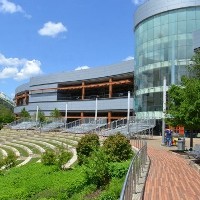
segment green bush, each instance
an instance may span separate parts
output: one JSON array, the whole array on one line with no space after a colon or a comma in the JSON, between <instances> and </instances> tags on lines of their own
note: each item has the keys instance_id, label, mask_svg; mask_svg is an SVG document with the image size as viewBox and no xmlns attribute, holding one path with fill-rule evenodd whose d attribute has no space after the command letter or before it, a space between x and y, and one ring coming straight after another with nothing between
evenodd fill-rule
<instances>
[{"instance_id":1,"label":"green bush","mask_svg":"<svg viewBox=\"0 0 200 200\"><path fill-rule=\"evenodd\" d=\"M3 124L1 122L0 125L0 131L3 127Z\"/></svg>"},{"instance_id":2,"label":"green bush","mask_svg":"<svg viewBox=\"0 0 200 200\"><path fill-rule=\"evenodd\" d=\"M120 179L116 178L112 179L108 186L107 186L106 190L101 193L101 195L96 199L99 200L114 200L119 199L123 185L124 179L124 177Z\"/></svg>"},{"instance_id":3,"label":"green bush","mask_svg":"<svg viewBox=\"0 0 200 200\"><path fill-rule=\"evenodd\" d=\"M97 150L99 151L94 151L91 156L88 160L85 165L86 167L85 171L86 177L88 184L94 184L99 188L109 183L110 179L109 170L109 166L108 159L106 155L102 150Z\"/></svg>"},{"instance_id":4,"label":"green bush","mask_svg":"<svg viewBox=\"0 0 200 200\"><path fill-rule=\"evenodd\" d=\"M15 152L9 152L7 156L4 160L5 165L7 169L12 167L16 166L17 156L13 153Z\"/></svg>"},{"instance_id":5,"label":"green bush","mask_svg":"<svg viewBox=\"0 0 200 200\"><path fill-rule=\"evenodd\" d=\"M99 149L100 145L99 138L97 134L86 134L86 135L82 137L80 141L79 141L76 149L78 157L78 164L80 165L84 163L91 154L94 151Z\"/></svg>"},{"instance_id":6,"label":"green bush","mask_svg":"<svg viewBox=\"0 0 200 200\"><path fill-rule=\"evenodd\" d=\"M122 162L118 163L120 162L110 163L109 166L109 173L112 178L121 178L126 176L130 163L130 159L129 161Z\"/></svg>"},{"instance_id":7,"label":"green bush","mask_svg":"<svg viewBox=\"0 0 200 200\"><path fill-rule=\"evenodd\" d=\"M123 135L121 133L117 133L117 134L110 136L103 142L103 148L106 154L109 156L110 160L110 161L117 162L118 162L130 159L133 153L131 146L128 139Z\"/></svg>"},{"instance_id":8,"label":"green bush","mask_svg":"<svg viewBox=\"0 0 200 200\"><path fill-rule=\"evenodd\" d=\"M52 150L47 150L42 154L41 158L41 162L45 165L55 165L56 163L56 153Z\"/></svg>"},{"instance_id":9,"label":"green bush","mask_svg":"<svg viewBox=\"0 0 200 200\"><path fill-rule=\"evenodd\" d=\"M72 153L67 151L62 147L63 148L60 148L56 157L56 161L57 161L56 163L59 169L63 169L63 165L67 163L71 158L72 157Z\"/></svg>"}]
</instances>

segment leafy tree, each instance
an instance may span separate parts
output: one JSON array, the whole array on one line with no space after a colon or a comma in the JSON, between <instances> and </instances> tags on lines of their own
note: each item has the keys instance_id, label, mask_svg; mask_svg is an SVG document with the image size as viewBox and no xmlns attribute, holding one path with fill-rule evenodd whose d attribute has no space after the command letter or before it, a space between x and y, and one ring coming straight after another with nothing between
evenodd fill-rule
<instances>
[{"instance_id":1,"label":"leafy tree","mask_svg":"<svg viewBox=\"0 0 200 200\"><path fill-rule=\"evenodd\" d=\"M63 169L63 165L67 163L71 158L72 157L72 153L68 151L67 151L62 147L60 148L59 149L59 150L57 154L57 165L59 169Z\"/></svg>"},{"instance_id":2,"label":"leafy tree","mask_svg":"<svg viewBox=\"0 0 200 200\"><path fill-rule=\"evenodd\" d=\"M102 150L92 151L90 158L89 156L88 162L85 163L86 168L85 169L86 179L89 185L90 184L94 184L98 187L96 188L100 188L100 187L108 184L111 177L110 178L109 169L109 164L107 155Z\"/></svg>"},{"instance_id":3,"label":"leafy tree","mask_svg":"<svg viewBox=\"0 0 200 200\"><path fill-rule=\"evenodd\" d=\"M56 118L60 118L61 117L61 113L60 112L56 107L55 109L51 111L50 115L52 116L50 117Z\"/></svg>"},{"instance_id":4,"label":"leafy tree","mask_svg":"<svg viewBox=\"0 0 200 200\"><path fill-rule=\"evenodd\" d=\"M30 118L30 115L28 111L27 112L25 108L23 108L20 113L20 117L25 118Z\"/></svg>"},{"instance_id":5,"label":"leafy tree","mask_svg":"<svg viewBox=\"0 0 200 200\"><path fill-rule=\"evenodd\" d=\"M14 121L15 117L15 116L12 110L8 108L4 105L1 104L0 109L0 123L9 123L13 121Z\"/></svg>"},{"instance_id":6,"label":"leafy tree","mask_svg":"<svg viewBox=\"0 0 200 200\"><path fill-rule=\"evenodd\" d=\"M87 161L87 157L89 157L93 151L98 150L100 146L99 138L97 134L86 134L86 135L82 137L80 141L79 141L76 149L78 157L78 161L79 165L83 164L86 159Z\"/></svg>"},{"instance_id":7,"label":"leafy tree","mask_svg":"<svg viewBox=\"0 0 200 200\"><path fill-rule=\"evenodd\" d=\"M193 145L193 130L195 130L200 129L200 54L198 51L193 57L192 59L193 63L188 69L190 73L189 77L184 76L182 79L181 85L178 86L174 85L171 86L168 91L169 100L168 101L168 107L167 114L169 117L167 120L168 123L173 126L183 126L187 129L189 129L191 133L190 136L190 146L192 149Z\"/></svg>"},{"instance_id":8,"label":"leafy tree","mask_svg":"<svg viewBox=\"0 0 200 200\"><path fill-rule=\"evenodd\" d=\"M42 154L41 158L41 162L45 165L54 165L56 162L56 153L52 150L47 150Z\"/></svg>"},{"instance_id":9,"label":"leafy tree","mask_svg":"<svg viewBox=\"0 0 200 200\"><path fill-rule=\"evenodd\" d=\"M13 153L15 152L9 152L7 156L4 160L4 161L6 168L10 168L16 166L17 162L16 164L17 158L17 156Z\"/></svg>"},{"instance_id":10,"label":"leafy tree","mask_svg":"<svg viewBox=\"0 0 200 200\"><path fill-rule=\"evenodd\" d=\"M38 113L38 119L40 122L44 122L45 120L45 115L43 111L39 110Z\"/></svg>"},{"instance_id":11,"label":"leafy tree","mask_svg":"<svg viewBox=\"0 0 200 200\"><path fill-rule=\"evenodd\" d=\"M105 140L103 144L103 148L105 152L109 157L111 161L118 162L130 159L133 154L133 152L130 144L128 139L122 134L121 133L117 133L117 134L110 136Z\"/></svg>"},{"instance_id":12,"label":"leafy tree","mask_svg":"<svg viewBox=\"0 0 200 200\"><path fill-rule=\"evenodd\" d=\"M3 124L1 122L0 125L0 131L3 127Z\"/></svg>"}]
</instances>

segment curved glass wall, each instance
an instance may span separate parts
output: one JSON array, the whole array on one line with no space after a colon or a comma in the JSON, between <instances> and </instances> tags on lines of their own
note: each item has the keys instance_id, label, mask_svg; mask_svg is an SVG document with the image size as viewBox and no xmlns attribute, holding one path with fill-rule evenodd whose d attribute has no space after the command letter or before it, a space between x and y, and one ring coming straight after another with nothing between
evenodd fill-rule
<instances>
[{"instance_id":1,"label":"curved glass wall","mask_svg":"<svg viewBox=\"0 0 200 200\"><path fill-rule=\"evenodd\" d=\"M136 112L140 112L157 111L162 111L162 93L163 77L166 76L167 81L167 85L180 83L182 75L186 74L186 67L189 63L190 60L193 55L193 32L200 29L200 7L190 7L188 8L178 9L158 14L147 19L138 24L138 25L135 29L136 46L135 65L135 89L136 93L135 104L135 108Z\"/></svg>"}]
</instances>

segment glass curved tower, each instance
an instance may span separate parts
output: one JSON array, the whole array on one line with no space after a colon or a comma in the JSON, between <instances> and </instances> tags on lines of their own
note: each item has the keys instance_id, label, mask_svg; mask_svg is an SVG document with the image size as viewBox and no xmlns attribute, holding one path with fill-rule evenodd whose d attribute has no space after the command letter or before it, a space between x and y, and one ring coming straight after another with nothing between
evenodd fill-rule
<instances>
[{"instance_id":1,"label":"glass curved tower","mask_svg":"<svg viewBox=\"0 0 200 200\"><path fill-rule=\"evenodd\" d=\"M192 0L194 1L186 0L150 0L139 6L135 14L135 25L134 27L135 37L135 110L137 116L154 116L158 119L162 118L163 100L163 78L166 77L167 85L168 86L172 84L179 84L181 80L182 75L186 74L186 66L189 64L190 60L194 53L193 45L193 32L200 29L200 0Z\"/></svg>"}]
</instances>

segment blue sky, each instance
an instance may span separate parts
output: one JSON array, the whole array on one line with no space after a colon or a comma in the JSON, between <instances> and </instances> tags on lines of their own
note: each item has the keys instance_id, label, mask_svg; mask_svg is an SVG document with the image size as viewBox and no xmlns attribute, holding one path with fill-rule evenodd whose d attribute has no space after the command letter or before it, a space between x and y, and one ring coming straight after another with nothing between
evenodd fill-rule
<instances>
[{"instance_id":1,"label":"blue sky","mask_svg":"<svg viewBox=\"0 0 200 200\"><path fill-rule=\"evenodd\" d=\"M13 97L16 87L24 83L28 82L30 77L39 75L65 71L71 71L83 67L92 67L103 66L120 62L134 57L134 45L133 22L134 11L141 0L36 0L0 0L0 92L4 92L8 96Z\"/></svg>"}]
</instances>

